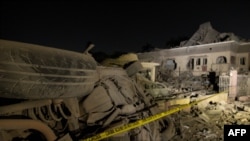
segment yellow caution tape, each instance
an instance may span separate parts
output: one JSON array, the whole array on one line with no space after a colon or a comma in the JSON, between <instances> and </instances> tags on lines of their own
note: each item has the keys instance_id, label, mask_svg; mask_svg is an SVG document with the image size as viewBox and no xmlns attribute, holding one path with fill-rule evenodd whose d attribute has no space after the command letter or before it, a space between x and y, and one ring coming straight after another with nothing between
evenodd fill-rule
<instances>
[{"instance_id":1,"label":"yellow caution tape","mask_svg":"<svg viewBox=\"0 0 250 141\"><path fill-rule=\"evenodd\" d=\"M206 98L192 102L193 103L183 105L176 107L164 112L162 112L158 114L151 116L147 117L147 118L136 121L137 122L130 123L126 125L119 127L111 129L108 130L98 134L89 138L87 138L80 141L96 141L113 136L130 130L141 126L159 119L177 112L194 105L198 103L211 98L220 94L225 93L223 92L220 93L218 93Z\"/></svg>"}]
</instances>

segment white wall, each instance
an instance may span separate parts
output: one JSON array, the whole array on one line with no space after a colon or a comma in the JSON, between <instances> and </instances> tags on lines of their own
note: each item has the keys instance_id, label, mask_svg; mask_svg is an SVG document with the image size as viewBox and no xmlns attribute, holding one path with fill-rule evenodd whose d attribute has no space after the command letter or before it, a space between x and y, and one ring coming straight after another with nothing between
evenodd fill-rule
<instances>
[{"instance_id":1,"label":"white wall","mask_svg":"<svg viewBox=\"0 0 250 141\"><path fill-rule=\"evenodd\" d=\"M202 71L202 68L203 58L207 58L207 71L212 71L210 70L216 71L221 73L229 70L230 64L230 59L231 55L229 51L225 52L220 52L203 54L199 54L187 55L171 57L167 57L164 59L175 59L177 66L175 71L178 75L179 71L179 67L181 72L186 71L188 71L187 65L190 59L193 58L194 58L194 67L193 74L196 75L207 74L207 72ZM227 60L227 63L225 64L216 64L216 59L220 56L225 56ZM199 57L201 60L201 61L199 66L196 65L196 61Z\"/></svg>"}]
</instances>

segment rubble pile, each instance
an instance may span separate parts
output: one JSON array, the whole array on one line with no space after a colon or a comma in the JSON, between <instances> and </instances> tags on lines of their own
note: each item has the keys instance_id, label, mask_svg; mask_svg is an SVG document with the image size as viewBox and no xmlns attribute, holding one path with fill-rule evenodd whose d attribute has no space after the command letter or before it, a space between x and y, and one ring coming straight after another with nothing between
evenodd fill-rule
<instances>
[{"instance_id":1,"label":"rubble pile","mask_svg":"<svg viewBox=\"0 0 250 141\"><path fill-rule=\"evenodd\" d=\"M180 47L187 46L191 46L195 45L206 44L218 42L233 40L241 42L246 41L248 40L236 35L233 33L221 33L214 29L211 24L210 21L209 21L200 25L199 29L193 34L189 40L182 41L180 44Z\"/></svg>"},{"instance_id":2,"label":"rubble pile","mask_svg":"<svg viewBox=\"0 0 250 141\"><path fill-rule=\"evenodd\" d=\"M194 141L201 140L223 140L223 131L224 125L249 125L250 123L250 107L236 101L233 103L229 103L229 104L223 101L221 102L214 102L210 101L207 105L207 106L203 108L199 108L196 106L191 107L189 111L185 110L180 112L173 115L172 116L175 120L179 120L180 124L180 126L177 125L176 128L179 129L179 133L177 132L175 136L170 140L173 141L177 141L181 140L190 141L196 140Z\"/></svg>"}]
</instances>

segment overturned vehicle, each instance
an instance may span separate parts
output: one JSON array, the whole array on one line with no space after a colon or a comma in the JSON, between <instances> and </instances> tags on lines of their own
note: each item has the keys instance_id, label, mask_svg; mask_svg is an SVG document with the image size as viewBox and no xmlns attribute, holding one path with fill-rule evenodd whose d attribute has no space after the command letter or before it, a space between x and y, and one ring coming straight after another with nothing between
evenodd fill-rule
<instances>
[{"instance_id":1,"label":"overturned vehicle","mask_svg":"<svg viewBox=\"0 0 250 141\"><path fill-rule=\"evenodd\" d=\"M94 58L88 53L79 53L37 45L5 40L0 40L0 102L0 140L9 141L25 140L28 141L65 141L86 139L111 128L124 125L150 116L159 113L157 106L151 95L147 94L142 86L136 80L129 76L124 69L98 66ZM123 133L107 138L113 140L146 140L150 141L161 140L168 140L176 133L172 121L169 117L158 120Z\"/></svg>"}]
</instances>

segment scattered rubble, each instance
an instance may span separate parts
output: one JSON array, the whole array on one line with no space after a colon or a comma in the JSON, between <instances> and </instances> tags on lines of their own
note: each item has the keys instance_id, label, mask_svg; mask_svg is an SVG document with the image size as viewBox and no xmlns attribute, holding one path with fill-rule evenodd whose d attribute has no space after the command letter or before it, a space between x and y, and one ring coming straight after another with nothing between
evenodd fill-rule
<instances>
[{"instance_id":1,"label":"scattered rubble","mask_svg":"<svg viewBox=\"0 0 250 141\"><path fill-rule=\"evenodd\" d=\"M250 125L250 107L245 105L238 101L233 102L235 103L230 103L230 104L224 101L219 102L215 102L211 101L203 108L199 108L196 106L190 107L190 111L184 110L171 116L171 118L177 120L181 123L180 126L176 126L177 130L179 127L180 133L176 132L176 134L172 139L171 137L170 141L177 141L181 140L190 141L196 140L194 141L201 140L214 140L218 141L223 140L223 131L224 125Z\"/></svg>"}]
</instances>

